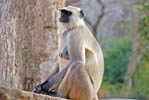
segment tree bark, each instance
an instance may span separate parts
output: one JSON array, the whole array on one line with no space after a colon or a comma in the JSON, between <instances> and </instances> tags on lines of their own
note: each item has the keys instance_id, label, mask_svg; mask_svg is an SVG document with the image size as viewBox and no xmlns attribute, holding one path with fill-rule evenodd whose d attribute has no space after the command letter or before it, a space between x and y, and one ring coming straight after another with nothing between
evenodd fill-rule
<instances>
[{"instance_id":1,"label":"tree bark","mask_svg":"<svg viewBox=\"0 0 149 100\"><path fill-rule=\"evenodd\" d=\"M56 13L56 9L64 6L64 0L0 0L0 85L8 87L12 87L30 91L32 91L35 85L39 84L42 81L46 79L53 65L56 61L58 56L57 52L58 48L58 33L57 22L58 14Z\"/></svg>"},{"instance_id":2,"label":"tree bark","mask_svg":"<svg viewBox=\"0 0 149 100\"><path fill-rule=\"evenodd\" d=\"M123 88L127 89L132 87L132 80L134 79L132 79L135 74L135 73L137 69L137 63L139 59L139 58L142 56L137 53L139 43L138 45L138 37L139 37L136 33L134 36L133 42L132 49L129 62L125 77L124 78L124 84Z\"/></svg>"}]
</instances>

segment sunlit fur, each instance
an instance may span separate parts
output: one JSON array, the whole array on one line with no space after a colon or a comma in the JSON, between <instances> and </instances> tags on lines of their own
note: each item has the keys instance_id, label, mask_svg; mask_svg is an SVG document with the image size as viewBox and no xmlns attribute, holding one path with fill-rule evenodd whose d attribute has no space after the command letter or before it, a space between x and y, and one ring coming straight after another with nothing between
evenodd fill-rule
<instances>
[{"instance_id":1,"label":"sunlit fur","mask_svg":"<svg viewBox=\"0 0 149 100\"><path fill-rule=\"evenodd\" d=\"M58 94L62 97L70 96L69 97L70 99L75 100L98 100L97 93L101 85L103 74L104 68L104 64L103 55L100 47L97 41L93 35L84 23L84 21L82 17L81 19L80 13L81 9L77 7L70 6L62 8L60 8L71 12L72 14L70 17L69 21L68 23L64 23L60 22L61 23L64 30L64 31L68 31L67 36L61 39L64 40L62 47L66 45L68 45L68 50L70 58L71 56L76 59L79 59L80 63L72 64L71 68L70 69L67 73L60 85L58 90ZM73 80L72 78L71 76L73 76ZM71 83L70 81L71 79Z\"/></svg>"}]
</instances>

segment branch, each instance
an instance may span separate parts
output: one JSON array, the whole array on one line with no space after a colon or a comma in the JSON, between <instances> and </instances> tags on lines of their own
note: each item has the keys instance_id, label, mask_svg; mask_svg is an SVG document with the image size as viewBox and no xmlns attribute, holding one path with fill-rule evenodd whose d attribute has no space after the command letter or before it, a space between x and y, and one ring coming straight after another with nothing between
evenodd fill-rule
<instances>
[{"instance_id":1,"label":"branch","mask_svg":"<svg viewBox=\"0 0 149 100\"><path fill-rule=\"evenodd\" d=\"M94 26L91 21L90 21L86 18L84 19L86 23L92 27L94 27Z\"/></svg>"},{"instance_id":2,"label":"branch","mask_svg":"<svg viewBox=\"0 0 149 100\"><path fill-rule=\"evenodd\" d=\"M94 34L95 38L97 35L97 30L99 23L100 25L101 20L103 17L105 13L104 14L105 6L101 1L102 0L97 0L98 3L101 7L101 15L99 15L96 23L94 27L93 26Z\"/></svg>"}]
</instances>

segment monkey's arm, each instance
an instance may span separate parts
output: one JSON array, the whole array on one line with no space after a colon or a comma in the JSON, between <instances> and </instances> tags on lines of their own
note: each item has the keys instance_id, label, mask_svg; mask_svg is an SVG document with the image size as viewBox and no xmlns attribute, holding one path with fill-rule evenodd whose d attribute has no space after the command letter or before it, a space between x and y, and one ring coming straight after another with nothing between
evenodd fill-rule
<instances>
[{"instance_id":1,"label":"monkey's arm","mask_svg":"<svg viewBox=\"0 0 149 100\"><path fill-rule=\"evenodd\" d=\"M46 91L51 91L58 87L60 83L63 79L69 67L72 63L76 61L77 60L70 60L66 66L62 71L58 73L49 80L49 83L48 81L45 85L44 83L43 89Z\"/></svg>"},{"instance_id":2,"label":"monkey's arm","mask_svg":"<svg viewBox=\"0 0 149 100\"><path fill-rule=\"evenodd\" d=\"M70 58L71 59L75 59L81 61L84 65L85 63L85 53L84 38L84 34L82 32L78 33L70 32L72 33L68 33L70 34L69 41L68 50Z\"/></svg>"},{"instance_id":3,"label":"monkey's arm","mask_svg":"<svg viewBox=\"0 0 149 100\"><path fill-rule=\"evenodd\" d=\"M34 92L37 93L41 93L46 92L44 89L45 86L47 82L48 83L51 78L57 73L59 72L59 62L58 62L54 65L54 69L53 70L48 77L44 82L36 86Z\"/></svg>"},{"instance_id":4,"label":"monkey's arm","mask_svg":"<svg viewBox=\"0 0 149 100\"><path fill-rule=\"evenodd\" d=\"M50 81L46 84L44 89L47 91L51 91L52 90L56 87L59 86L60 83L63 79L68 69L72 63L79 60L80 61L84 64L85 64L85 49L83 48L83 44L84 40L82 40L80 36L76 36L80 34L72 34L70 37L69 43L68 46L68 52L70 57L70 61L69 62L63 70L55 75L56 76L52 77Z\"/></svg>"},{"instance_id":5,"label":"monkey's arm","mask_svg":"<svg viewBox=\"0 0 149 100\"><path fill-rule=\"evenodd\" d=\"M59 72L59 62L58 62L53 66L55 67L46 80L49 81L55 74Z\"/></svg>"}]
</instances>

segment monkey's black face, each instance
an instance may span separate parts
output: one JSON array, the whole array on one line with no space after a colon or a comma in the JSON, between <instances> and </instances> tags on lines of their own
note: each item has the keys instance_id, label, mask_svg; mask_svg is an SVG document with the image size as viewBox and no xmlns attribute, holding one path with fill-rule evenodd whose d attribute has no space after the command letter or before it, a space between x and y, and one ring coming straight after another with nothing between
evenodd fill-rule
<instances>
[{"instance_id":1,"label":"monkey's black face","mask_svg":"<svg viewBox=\"0 0 149 100\"><path fill-rule=\"evenodd\" d=\"M72 15L72 12L68 11L64 9L59 10L61 11L61 17L60 15L59 21L64 23L68 23L71 15Z\"/></svg>"}]
</instances>

